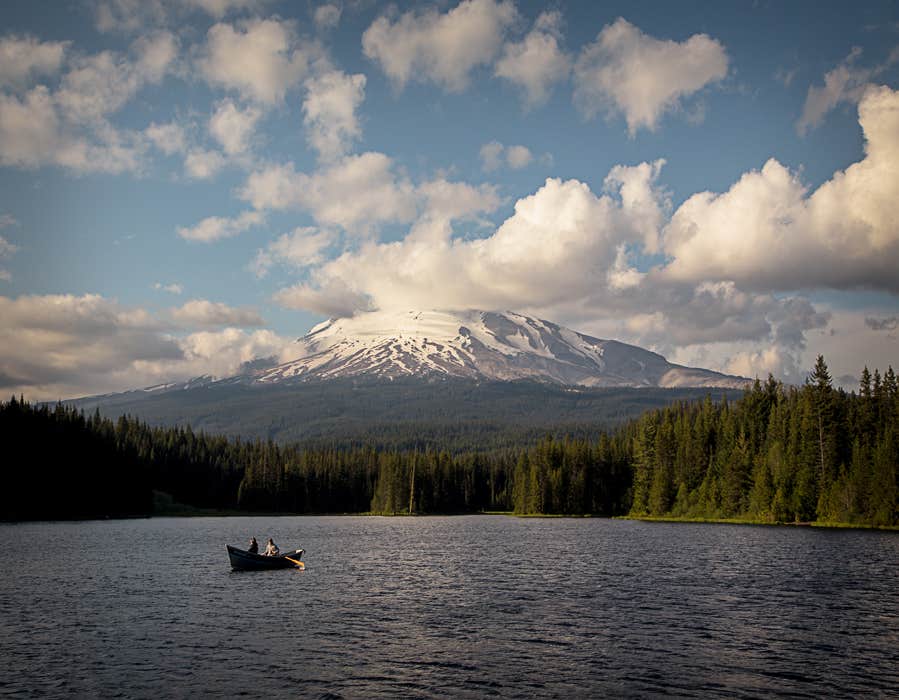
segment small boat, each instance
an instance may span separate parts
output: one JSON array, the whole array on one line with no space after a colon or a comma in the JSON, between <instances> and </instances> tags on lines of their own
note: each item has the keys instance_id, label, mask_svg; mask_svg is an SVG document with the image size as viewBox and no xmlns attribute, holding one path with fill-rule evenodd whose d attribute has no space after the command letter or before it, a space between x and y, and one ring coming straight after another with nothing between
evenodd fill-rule
<instances>
[{"instance_id":1,"label":"small boat","mask_svg":"<svg viewBox=\"0 0 899 700\"><path fill-rule=\"evenodd\" d=\"M274 556L266 556L249 552L232 546L226 545L232 569L237 570L260 570L290 568L304 569L305 565L301 560L304 550L299 549Z\"/></svg>"}]
</instances>

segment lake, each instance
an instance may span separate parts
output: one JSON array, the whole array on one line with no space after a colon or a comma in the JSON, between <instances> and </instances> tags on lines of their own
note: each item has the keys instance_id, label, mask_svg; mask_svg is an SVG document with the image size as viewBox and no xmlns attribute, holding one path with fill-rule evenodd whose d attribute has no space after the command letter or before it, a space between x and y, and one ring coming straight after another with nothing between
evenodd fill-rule
<instances>
[{"instance_id":1,"label":"lake","mask_svg":"<svg viewBox=\"0 0 899 700\"><path fill-rule=\"evenodd\" d=\"M184 697L237 695L329 698L602 696L857 697L899 695L899 533L583 519L522 519L500 516L393 518L336 516L191 518L0 525L0 647L2 696ZM305 547L306 571L231 572L224 544L245 545L252 534L262 543L271 535L282 549Z\"/></svg>"}]
</instances>

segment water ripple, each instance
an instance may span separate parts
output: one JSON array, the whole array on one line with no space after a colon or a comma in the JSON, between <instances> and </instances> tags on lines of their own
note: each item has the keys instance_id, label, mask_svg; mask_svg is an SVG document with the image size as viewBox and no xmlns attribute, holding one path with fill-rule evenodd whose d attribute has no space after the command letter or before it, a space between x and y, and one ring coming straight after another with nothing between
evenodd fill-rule
<instances>
[{"instance_id":1,"label":"water ripple","mask_svg":"<svg viewBox=\"0 0 899 700\"><path fill-rule=\"evenodd\" d=\"M899 534L888 533L584 520L530 520L475 516L450 518L272 517L40 523L0 526L6 547L0 554L0 653L8 670L0 680L0 697L306 696L326 699L381 698L624 696L706 698L899 696ZM238 574L229 570L223 544L245 542L250 536L273 537L284 547L305 547L307 569Z\"/></svg>"}]
</instances>

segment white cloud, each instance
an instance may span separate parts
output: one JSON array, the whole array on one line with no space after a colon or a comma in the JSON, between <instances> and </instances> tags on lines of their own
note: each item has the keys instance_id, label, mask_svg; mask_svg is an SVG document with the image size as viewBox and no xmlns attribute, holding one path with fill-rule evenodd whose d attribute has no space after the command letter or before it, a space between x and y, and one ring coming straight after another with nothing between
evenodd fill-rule
<instances>
[{"instance_id":1,"label":"white cloud","mask_svg":"<svg viewBox=\"0 0 899 700\"><path fill-rule=\"evenodd\" d=\"M19 246L12 243L2 236L0 236L0 264L10 258L19 250ZM15 219L7 215L3 215L0 219L0 228L15 224ZM0 280L8 282L13 278L8 270L0 268Z\"/></svg>"},{"instance_id":2,"label":"white cloud","mask_svg":"<svg viewBox=\"0 0 899 700\"><path fill-rule=\"evenodd\" d=\"M244 10L255 11L262 10L269 0L187 0L187 4L203 10L212 17L219 20L233 12Z\"/></svg>"},{"instance_id":3,"label":"white cloud","mask_svg":"<svg viewBox=\"0 0 899 700\"><path fill-rule=\"evenodd\" d=\"M623 241L642 238L642 217L635 217L641 225L633 227L631 210L639 206L656 209L655 202L624 203L607 195L596 197L583 182L548 179L540 191L515 203L515 213L487 238L462 239L418 234L417 225L403 242L369 243L319 267L313 276L314 285L302 288L303 296L292 295L294 305L315 289L325 295L336 289L339 297L335 309L354 299L377 308L391 308L422 304L429 308L499 308L544 307L589 296L596 287L596 271L610 267L617 258L617 246ZM653 178L658 171L649 167L636 171L633 177ZM496 204L481 196L475 209L485 209ZM448 216L458 218L459 211L450 211ZM453 201L459 197L449 196L440 201Z\"/></svg>"},{"instance_id":4,"label":"white cloud","mask_svg":"<svg viewBox=\"0 0 899 700\"><path fill-rule=\"evenodd\" d=\"M10 257L18 251L19 247L5 239L3 236L0 236L0 260L2 260Z\"/></svg>"},{"instance_id":5,"label":"white cloud","mask_svg":"<svg viewBox=\"0 0 899 700\"><path fill-rule=\"evenodd\" d=\"M30 36L18 36L12 35L0 38L0 87L20 88L30 84L34 77L54 75L59 71L70 42L42 41Z\"/></svg>"},{"instance_id":6,"label":"white cloud","mask_svg":"<svg viewBox=\"0 0 899 700\"><path fill-rule=\"evenodd\" d=\"M100 0L94 4L95 25L99 32L123 32L130 33L144 30L148 27L162 26L166 23L168 16L167 3L163 0Z\"/></svg>"},{"instance_id":7,"label":"white cloud","mask_svg":"<svg viewBox=\"0 0 899 700\"><path fill-rule=\"evenodd\" d=\"M730 279L747 288L770 290L864 287L899 292L899 228L895 214L895 202L899 201L899 180L894 169L899 155L899 92L883 87L869 89L859 103L859 118L866 140L864 159L839 172L811 194L796 175L772 158L761 170L747 173L724 194L698 193L687 199L674 215L665 232L665 251L673 258L665 275L678 280Z\"/></svg>"},{"instance_id":8,"label":"white cloud","mask_svg":"<svg viewBox=\"0 0 899 700\"><path fill-rule=\"evenodd\" d=\"M884 64L870 68L863 68L856 65L862 53L862 49L855 46L845 60L834 69L825 74L823 87L809 86L802 114L797 123L797 131L803 136L811 129L817 127L829 112L841 103L857 104L870 86L869 82L899 60L899 49L894 49Z\"/></svg>"},{"instance_id":9,"label":"white cloud","mask_svg":"<svg viewBox=\"0 0 899 700\"><path fill-rule=\"evenodd\" d=\"M331 161L343 155L349 150L352 143L360 138L362 133L357 116L356 111L364 98L366 78L363 74L349 75L337 70L333 70L310 79L306 83L307 94L303 103L304 121L308 143L318 152L322 160Z\"/></svg>"},{"instance_id":10,"label":"white cloud","mask_svg":"<svg viewBox=\"0 0 899 700\"><path fill-rule=\"evenodd\" d=\"M55 153L60 140L59 129L59 120L50 93L46 87L40 86L31 90L22 100L12 95L0 94L0 161L4 165L15 165L27 167L35 167L43 162L55 159Z\"/></svg>"},{"instance_id":11,"label":"white cloud","mask_svg":"<svg viewBox=\"0 0 899 700\"><path fill-rule=\"evenodd\" d=\"M385 223L411 221L416 214L414 188L410 182L394 173L392 160L384 154L370 152L347 157L313 174L297 173L292 164L269 167L251 174L240 193L241 198L252 203L256 209L302 209L311 213L319 224L327 228L336 226L352 232L367 233Z\"/></svg>"},{"instance_id":12,"label":"white cloud","mask_svg":"<svg viewBox=\"0 0 899 700\"><path fill-rule=\"evenodd\" d=\"M514 4L507 0L464 0L444 14L432 9L420 12L408 11L394 21L385 16L379 17L363 34L362 44L365 55L377 63L398 88L403 88L410 79L432 81L452 92L460 92L467 86L471 72L477 67L489 64L499 51L505 31L518 17Z\"/></svg>"},{"instance_id":13,"label":"white cloud","mask_svg":"<svg viewBox=\"0 0 899 700\"><path fill-rule=\"evenodd\" d=\"M233 327L214 332L202 331L180 336L171 333L174 329L168 320L156 318L145 310L124 307L112 300L96 295L49 295L12 298L0 296L0 388L9 393L23 393L32 400L51 400L109 391L118 391L203 375L226 376L236 373L242 364L264 356L286 360L292 341L263 329L250 333Z\"/></svg>"},{"instance_id":14,"label":"white cloud","mask_svg":"<svg viewBox=\"0 0 899 700\"><path fill-rule=\"evenodd\" d=\"M327 3L316 8L313 15L314 21L319 30L329 30L335 28L339 23L341 17L342 11L339 5L332 3Z\"/></svg>"},{"instance_id":15,"label":"white cloud","mask_svg":"<svg viewBox=\"0 0 899 700\"><path fill-rule=\"evenodd\" d=\"M616 22L603 28L595 42L583 48L574 69L575 103L588 118L603 110L623 113L631 137L641 128L655 130L664 113L680 108L682 100L708 85L721 80L727 75L728 59L724 46L718 41L704 34L696 34L683 42L655 39L620 17Z\"/></svg>"},{"instance_id":16,"label":"white cloud","mask_svg":"<svg viewBox=\"0 0 899 700\"><path fill-rule=\"evenodd\" d=\"M226 164L226 159L220 152L212 150L194 149L188 152L185 158L184 163L185 171L188 176L194 179L210 179L216 175Z\"/></svg>"},{"instance_id":17,"label":"white cloud","mask_svg":"<svg viewBox=\"0 0 899 700\"><path fill-rule=\"evenodd\" d=\"M305 77L310 59L315 57L317 49L313 46L299 47L292 22L273 19L253 19L239 22L235 25L219 23L209 29L206 40L196 61L199 72L210 85L236 91L244 98L270 105L283 101L285 94Z\"/></svg>"},{"instance_id":18,"label":"white cloud","mask_svg":"<svg viewBox=\"0 0 899 700\"><path fill-rule=\"evenodd\" d=\"M298 270L320 264L324 259L323 253L335 240L336 236L333 232L326 230L320 230L314 227L298 227L293 232L283 234L273 241L265 249L259 249L250 267L258 278L264 278L275 264L281 264L288 265Z\"/></svg>"},{"instance_id":19,"label":"white cloud","mask_svg":"<svg viewBox=\"0 0 899 700\"><path fill-rule=\"evenodd\" d=\"M187 240L207 243L236 236L253 227L261 224L264 220L264 215L257 211L247 211L234 218L229 218L214 216L204 219L193 227L179 227L177 231L179 236Z\"/></svg>"},{"instance_id":20,"label":"white cloud","mask_svg":"<svg viewBox=\"0 0 899 700\"><path fill-rule=\"evenodd\" d=\"M520 42L505 44L502 55L496 64L495 75L508 80L523 89L525 107L530 108L543 104L548 98L553 85L566 79L571 69L570 59L560 47L562 17L558 11L543 12L537 19L533 30Z\"/></svg>"},{"instance_id":21,"label":"white cloud","mask_svg":"<svg viewBox=\"0 0 899 700\"><path fill-rule=\"evenodd\" d=\"M27 93L21 101L17 96L0 94L0 165L35 168L45 165L57 165L77 173L104 172L116 174L139 171L145 145L139 133L118 131L102 121L86 132L72 129L62 122L51 93L43 86L38 86Z\"/></svg>"},{"instance_id":22,"label":"white cloud","mask_svg":"<svg viewBox=\"0 0 899 700\"><path fill-rule=\"evenodd\" d=\"M204 328L229 326L240 327L256 327L265 325L265 322L256 310L244 308L234 308L220 302L214 302L203 299L195 299L187 302L183 305L170 311L171 318L177 323L187 327L199 327Z\"/></svg>"},{"instance_id":23,"label":"white cloud","mask_svg":"<svg viewBox=\"0 0 899 700\"><path fill-rule=\"evenodd\" d=\"M345 284L342 280L330 279L324 281L317 287L302 283L278 291L274 296L274 300L286 309L307 310L330 317L343 317L350 316L363 311L374 310L368 297Z\"/></svg>"},{"instance_id":24,"label":"white cloud","mask_svg":"<svg viewBox=\"0 0 899 700\"><path fill-rule=\"evenodd\" d=\"M147 84L157 83L164 78L177 56L177 42L172 34L159 32L137 40L131 46L131 57L108 51L72 59L69 70L62 75L58 89L52 92L44 85L35 86L22 96L0 94L0 163L27 168L56 165L78 173L93 172L139 172L147 145L145 136L140 132L117 129L106 120L109 115L119 110Z\"/></svg>"},{"instance_id":25,"label":"white cloud","mask_svg":"<svg viewBox=\"0 0 899 700\"><path fill-rule=\"evenodd\" d=\"M138 39L132 46L133 59L108 51L73 59L71 68L63 77L55 100L65 117L74 122L89 122L98 120L118 110L136 95L143 86L160 82L177 57L178 51L177 41L172 33L160 32L151 36Z\"/></svg>"},{"instance_id":26,"label":"white cloud","mask_svg":"<svg viewBox=\"0 0 899 700\"><path fill-rule=\"evenodd\" d=\"M182 126L174 122L162 124L157 124L153 121L144 131L144 135L161 151L167 155L171 155L184 152L186 149L186 135Z\"/></svg>"},{"instance_id":27,"label":"white cloud","mask_svg":"<svg viewBox=\"0 0 899 700\"><path fill-rule=\"evenodd\" d=\"M506 159L510 168L515 169L520 169L526 167L532 161L533 157L529 149L521 145L507 146L506 153Z\"/></svg>"},{"instance_id":28,"label":"white cloud","mask_svg":"<svg viewBox=\"0 0 899 700\"><path fill-rule=\"evenodd\" d=\"M113 32L136 33L152 28L173 25L183 20L191 10L201 10L218 21L232 12L260 10L267 4L267 0L98 0L94 5L95 26L101 32Z\"/></svg>"},{"instance_id":29,"label":"white cloud","mask_svg":"<svg viewBox=\"0 0 899 700\"><path fill-rule=\"evenodd\" d=\"M487 172L492 172L502 167L503 161L504 146L500 143L496 141L492 141L483 145L480 150L480 155L483 170Z\"/></svg>"},{"instance_id":30,"label":"white cloud","mask_svg":"<svg viewBox=\"0 0 899 700\"><path fill-rule=\"evenodd\" d=\"M670 216L669 196L657 183L664 161L614 167L604 181L604 194L594 194L584 182L549 179L537 192L516 202L513 215L485 237L472 237L470 229L455 232L452 221L480 222L479 215L496 209L500 200L492 190L438 180L418 186L416 193L427 201L404 239L386 242L369 240L305 271L306 280L280 290L274 300L288 308L303 309L331 316L346 316L374 309L407 308L455 308L516 309L541 315L602 337L621 338L685 360L708 355L708 365L724 370L770 367L778 357L781 376L800 366L808 334L827 326L830 316L801 297L758 293L728 279L682 280L667 274L666 266L639 269L633 260L662 252L659 233ZM763 356L740 355L754 346L776 349Z\"/></svg>"},{"instance_id":31,"label":"white cloud","mask_svg":"<svg viewBox=\"0 0 899 700\"><path fill-rule=\"evenodd\" d=\"M232 100L227 99L218 103L209 121L209 130L212 135L222 146L226 154L232 156L241 154L248 150L256 125L262 114L258 108L250 107L243 109L238 108Z\"/></svg>"},{"instance_id":32,"label":"white cloud","mask_svg":"<svg viewBox=\"0 0 899 700\"><path fill-rule=\"evenodd\" d=\"M183 287L181 284L177 283L164 284L157 281L153 286L154 289L167 292L173 294L179 295L183 293Z\"/></svg>"},{"instance_id":33,"label":"white cloud","mask_svg":"<svg viewBox=\"0 0 899 700\"><path fill-rule=\"evenodd\" d=\"M533 161L533 155L529 149L522 145L505 146L498 141L492 141L483 145L480 150L480 156L482 163L482 167L485 172L491 172L497 170L505 165L512 169L520 169L528 166Z\"/></svg>"}]
</instances>

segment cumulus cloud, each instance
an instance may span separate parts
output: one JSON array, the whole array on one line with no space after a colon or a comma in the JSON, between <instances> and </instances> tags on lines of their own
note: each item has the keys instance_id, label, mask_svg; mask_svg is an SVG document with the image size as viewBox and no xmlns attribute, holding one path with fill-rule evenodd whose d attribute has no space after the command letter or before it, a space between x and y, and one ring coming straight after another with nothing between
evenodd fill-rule
<instances>
[{"instance_id":1,"label":"cumulus cloud","mask_svg":"<svg viewBox=\"0 0 899 700\"><path fill-rule=\"evenodd\" d=\"M200 180L211 179L226 165L226 159L219 151L202 149L197 148L191 150L186 154L184 162L185 172L189 178Z\"/></svg>"},{"instance_id":2,"label":"cumulus cloud","mask_svg":"<svg viewBox=\"0 0 899 700\"><path fill-rule=\"evenodd\" d=\"M314 24L321 30L329 30L335 28L339 23L343 11L339 5L332 3L327 3L316 8L313 14Z\"/></svg>"},{"instance_id":3,"label":"cumulus cloud","mask_svg":"<svg viewBox=\"0 0 899 700\"><path fill-rule=\"evenodd\" d=\"M404 239L384 242L369 239L333 258L306 268L304 281L280 290L274 300L286 307L345 317L377 308L457 308L518 309L568 324L601 337L619 338L652 348L692 365L705 356L715 368L748 376L765 376L770 369L782 377L794 379L803 366L808 336L827 327L832 316L802 296L777 294L752 287L747 281L720 273L696 276L675 275L680 253L662 233L668 223L685 214L680 209L673 214L669 196L659 182L664 161L615 167L605 179L602 193L596 194L583 182L549 178L538 191L516 202L513 214L485 237L458 225L459 221L478 222L481 215L498 207L497 193L441 180L417 186L418 196L430 190L432 207L422 207ZM648 254L663 260L652 267L644 261Z\"/></svg>"},{"instance_id":4,"label":"cumulus cloud","mask_svg":"<svg viewBox=\"0 0 899 700\"><path fill-rule=\"evenodd\" d=\"M405 238L388 241L366 240L304 271L304 281L281 290L275 298L282 305L330 315L351 315L373 309L408 308L512 308L535 313L605 337L620 338L653 348L687 364L712 364L715 368L747 376L765 376L769 371L792 381L802 381L809 338L839 349L841 340L823 336L837 315L796 290L871 288L896 294L899 263L899 231L893 211L899 192L894 163L899 162L899 91L869 87L859 103L859 121L866 139L864 158L812 191L776 160L769 161L761 171L748 172L724 194L697 193L675 210L660 179L664 161L612 167L599 194L577 180L548 179L538 191L515 202L514 213L486 235L458 225L461 220L481 226L480 215L491 210L490 192L459 183L436 181L412 188L419 202ZM870 316L866 326L860 316L850 322L856 339L866 333L866 343L894 331L895 318ZM433 210L420 204L428 187L432 189ZM499 158L506 148L492 148L486 156Z\"/></svg>"},{"instance_id":5,"label":"cumulus cloud","mask_svg":"<svg viewBox=\"0 0 899 700\"><path fill-rule=\"evenodd\" d=\"M19 250L19 246L12 243L2 236L0 236L0 264L4 263L10 258ZM3 215L0 219L0 228L14 224L15 220L7 215ZM11 273L4 268L0 268L0 280L7 281L11 281Z\"/></svg>"},{"instance_id":6,"label":"cumulus cloud","mask_svg":"<svg viewBox=\"0 0 899 700\"><path fill-rule=\"evenodd\" d=\"M191 11L199 10L218 20L233 12L262 9L268 0L98 0L94 5L95 26L101 32L113 32L134 33L145 31L149 27L159 27L173 24Z\"/></svg>"},{"instance_id":7,"label":"cumulus cloud","mask_svg":"<svg viewBox=\"0 0 899 700\"><path fill-rule=\"evenodd\" d=\"M54 41L44 42L31 36L18 36L12 35L0 38L0 87L20 88L29 84L34 77L54 75L60 70L66 51L71 43Z\"/></svg>"},{"instance_id":8,"label":"cumulus cloud","mask_svg":"<svg viewBox=\"0 0 899 700\"><path fill-rule=\"evenodd\" d=\"M553 85L566 79L571 69L570 59L560 46L562 14L557 11L543 12L537 19L533 29L519 42L509 42L505 44L502 55L497 62L495 68L495 75L508 80L522 89L526 108L532 108L542 104L548 99Z\"/></svg>"},{"instance_id":9,"label":"cumulus cloud","mask_svg":"<svg viewBox=\"0 0 899 700\"><path fill-rule=\"evenodd\" d=\"M256 209L300 209L310 212L319 224L325 227L338 227L351 232L366 233L385 223L411 221L416 214L414 189L409 180L395 174L392 160L384 154L370 152L348 157L311 174L296 172L293 164L272 166L255 172L250 175L240 193L241 198L252 203Z\"/></svg>"},{"instance_id":10,"label":"cumulus cloud","mask_svg":"<svg viewBox=\"0 0 899 700\"><path fill-rule=\"evenodd\" d=\"M362 133L356 112L364 97L366 78L363 74L350 75L337 70L332 70L310 79L306 83L307 94L303 103L304 122L308 142L319 154L323 161L332 161L343 155L349 150L352 143L360 138Z\"/></svg>"},{"instance_id":11,"label":"cumulus cloud","mask_svg":"<svg viewBox=\"0 0 899 700\"><path fill-rule=\"evenodd\" d=\"M96 295L35 295L16 298L0 297L0 388L9 393L23 393L32 400L55 400L104 391L117 391L203 375L226 376L237 372L242 364L264 356L286 359L291 341L264 329L249 332L236 328L227 328L217 331L202 330L179 335L172 333L177 330L166 318L157 318L145 310L125 307L115 301Z\"/></svg>"},{"instance_id":12,"label":"cumulus cloud","mask_svg":"<svg viewBox=\"0 0 899 700\"><path fill-rule=\"evenodd\" d=\"M574 67L575 103L585 116L591 118L601 111L624 114L631 137L642 127L654 131L663 115L682 106L682 101L708 85L723 79L727 74L729 60L724 46L718 41L704 34L695 34L683 42L656 39L622 18L603 28L594 42L584 47Z\"/></svg>"},{"instance_id":13,"label":"cumulus cloud","mask_svg":"<svg viewBox=\"0 0 899 700\"><path fill-rule=\"evenodd\" d=\"M132 59L109 51L73 59L71 67L63 77L55 99L63 113L73 121L87 122L100 119L118 110L138 93L143 86L160 82L177 56L178 48L176 37L168 32L160 32L151 36L138 39L132 46Z\"/></svg>"},{"instance_id":14,"label":"cumulus cloud","mask_svg":"<svg viewBox=\"0 0 899 700\"><path fill-rule=\"evenodd\" d=\"M277 264L287 265L298 270L319 264L324 261L323 253L334 241L336 237L333 232L326 230L320 230L315 227L298 227L292 232L283 234L273 241L265 248L258 250L256 256L250 266L255 275L260 279L266 277L270 269Z\"/></svg>"},{"instance_id":15,"label":"cumulus cloud","mask_svg":"<svg viewBox=\"0 0 899 700\"><path fill-rule=\"evenodd\" d=\"M54 165L79 173L103 172L115 174L140 171L145 142L139 133L117 130L102 121L88 130L77 129L66 123L58 110L53 96L45 86L39 86L32 89L21 99L13 95L0 94L0 164L13 167L35 168L45 165Z\"/></svg>"},{"instance_id":16,"label":"cumulus cloud","mask_svg":"<svg viewBox=\"0 0 899 700\"><path fill-rule=\"evenodd\" d=\"M129 55L106 51L97 54L75 57L61 77L58 88L53 91L42 85L35 86L22 95L0 94L0 164L31 168L47 165L57 165L78 173L93 172L139 172L148 141L141 132L116 129L108 121L108 116L119 110L146 85L160 82L170 69L178 53L177 40L168 32L159 32L134 41Z\"/></svg>"},{"instance_id":17,"label":"cumulus cloud","mask_svg":"<svg viewBox=\"0 0 899 700\"><path fill-rule=\"evenodd\" d=\"M167 292L173 294L179 295L183 293L183 287L181 284L177 283L164 284L157 281L153 286L154 289Z\"/></svg>"},{"instance_id":18,"label":"cumulus cloud","mask_svg":"<svg viewBox=\"0 0 899 700\"><path fill-rule=\"evenodd\" d=\"M168 15L167 3L163 0L100 0L94 4L94 11L95 27L101 32L121 32L130 33L145 29L147 27L161 26L166 23Z\"/></svg>"},{"instance_id":19,"label":"cumulus cloud","mask_svg":"<svg viewBox=\"0 0 899 700\"><path fill-rule=\"evenodd\" d=\"M859 102L873 79L899 60L899 48L893 50L885 63L871 68L859 67L857 63L863 53L861 47L854 47L848 56L836 67L824 75L824 86L809 86L802 114L796 125L800 135L805 135L809 130L818 126L827 114L841 103L855 104Z\"/></svg>"},{"instance_id":20,"label":"cumulus cloud","mask_svg":"<svg viewBox=\"0 0 899 700\"><path fill-rule=\"evenodd\" d=\"M482 163L482 167L485 172L492 172L499 169L505 165L512 169L520 169L528 166L533 161L533 155L529 149L522 145L505 146L498 141L492 141L483 145L480 150L480 156Z\"/></svg>"},{"instance_id":21,"label":"cumulus cloud","mask_svg":"<svg viewBox=\"0 0 899 700\"><path fill-rule=\"evenodd\" d=\"M420 304L433 308L464 308L468 307L511 308L546 306L584 297L595 285L595 269L609 266L616 260L618 243L638 235L627 212L634 206L656 208L654 200L626 204L610 195L595 196L583 182L551 179L536 193L515 203L515 213L487 238L451 238L445 225L442 237L416 235L416 226L404 241L384 243L369 242L354 253L348 252L318 268L313 276L314 287L303 288L304 294L315 287L324 294L336 289L343 305L348 300L360 300L364 307L389 308ZM633 177L652 177L658 172L648 168L634 173ZM450 217L458 217L460 212L449 212ZM622 171L620 179L629 179Z\"/></svg>"},{"instance_id":22,"label":"cumulus cloud","mask_svg":"<svg viewBox=\"0 0 899 700\"><path fill-rule=\"evenodd\" d=\"M292 23L275 19L250 19L233 24L219 23L210 28L196 62L200 74L210 85L235 91L246 99L269 105L282 102L287 91L299 84L308 72L309 64L315 53L314 47L300 46Z\"/></svg>"},{"instance_id":23,"label":"cumulus cloud","mask_svg":"<svg viewBox=\"0 0 899 700\"><path fill-rule=\"evenodd\" d=\"M374 310L370 298L338 279L324 279L316 286L306 283L301 283L279 290L274 296L274 300L285 308L310 311L329 317L347 317L366 311Z\"/></svg>"},{"instance_id":24,"label":"cumulus cloud","mask_svg":"<svg viewBox=\"0 0 899 700\"><path fill-rule=\"evenodd\" d=\"M708 192L695 194L682 204L665 230L665 251L673 258L665 273L673 279L697 281L728 278L749 289L782 290L805 288L870 288L899 292L899 228L895 214L895 202L899 200L899 181L895 167L899 153L899 92L884 87L868 89L859 104L859 120L866 139L864 159L837 173L812 193L802 183L797 175L772 158L761 170L747 173L726 192L718 195Z\"/></svg>"},{"instance_id":25,"label":"cumulus cloud","mask_svg":"<svg viewBox=\"0 0 899 700\"><path fill-rule=\"evenodd\" d=\"M152 142L154 146L167 155L173 155L177 153L181 153L185 151L187 142L184 128L180 125L174 122L159 124L152 122L149 126L144 129L144 135Z\"/></svg>"},{"instance_id":26,"label":"cumulus cloud","mask_svg":"<svg viewBox=\"0 0 899 700\"><path fill-rule=\"evenodd\" d=\"M269 0L187 0L187 5L203 10L212 17L216 19L220 19L233 12L243 10L262 10Z\"/></svg>"},{"instance_id":27,"label":"cumulus cloud","mask_svg":"<svg viewBox=\"0 0 899 700\"><path fill-rule=\"evenodd\" d=\"M187 240L207 243L236 236L253 227L261 224L264 220L264 215L257 211L247 211L233 218L214 216L205 218L193 227L179 227L177 231L179 236Z\"/></svg>"},{"instance_id":28,"label":"cumulus cloud","mask_svg":"<svg viewBox=\"0 0 899 700\"><path fill-rule=\"evenodd\" d=\"M248 150L256 125L263 113L257 108L251 106L241 110L230 98L218 103L209 121L209 132L221 145L225 153L230 156L239 155Z\"/></svg>"},{"instance_id":29,"label":"cumulus cloud","mask_svg":"<svg viewBox=\"0 0 899 700\"><path fill-rule=\"evenodd\" d=\"M170 311L171 318L177 323L187 327L199 327L203 328L233 326L238 327L255 327L264 326L265 322L256 310L244 308L234 308L220 302L214 302L203 299L193 299L181 306Z\"/></svg>"},{"instance_id":30,"label":"cumulus cloud","mask_svg":"<svg viewBox=\"0 0 899 700\"><path fill-rule=\"evenodd\" d=\"M516 21L519 14L510 0L464 0L455 7L443 14L432 8L421 12L409 11L394 19L384 16L379 17L363 34L362 44L365 55L377 63L398 88L402 89L410 79L434 82L450 92L460 92L466 88L471 73L476 67L490 64L499 51L507 28Z\"/></svg>"}]
</instances>

